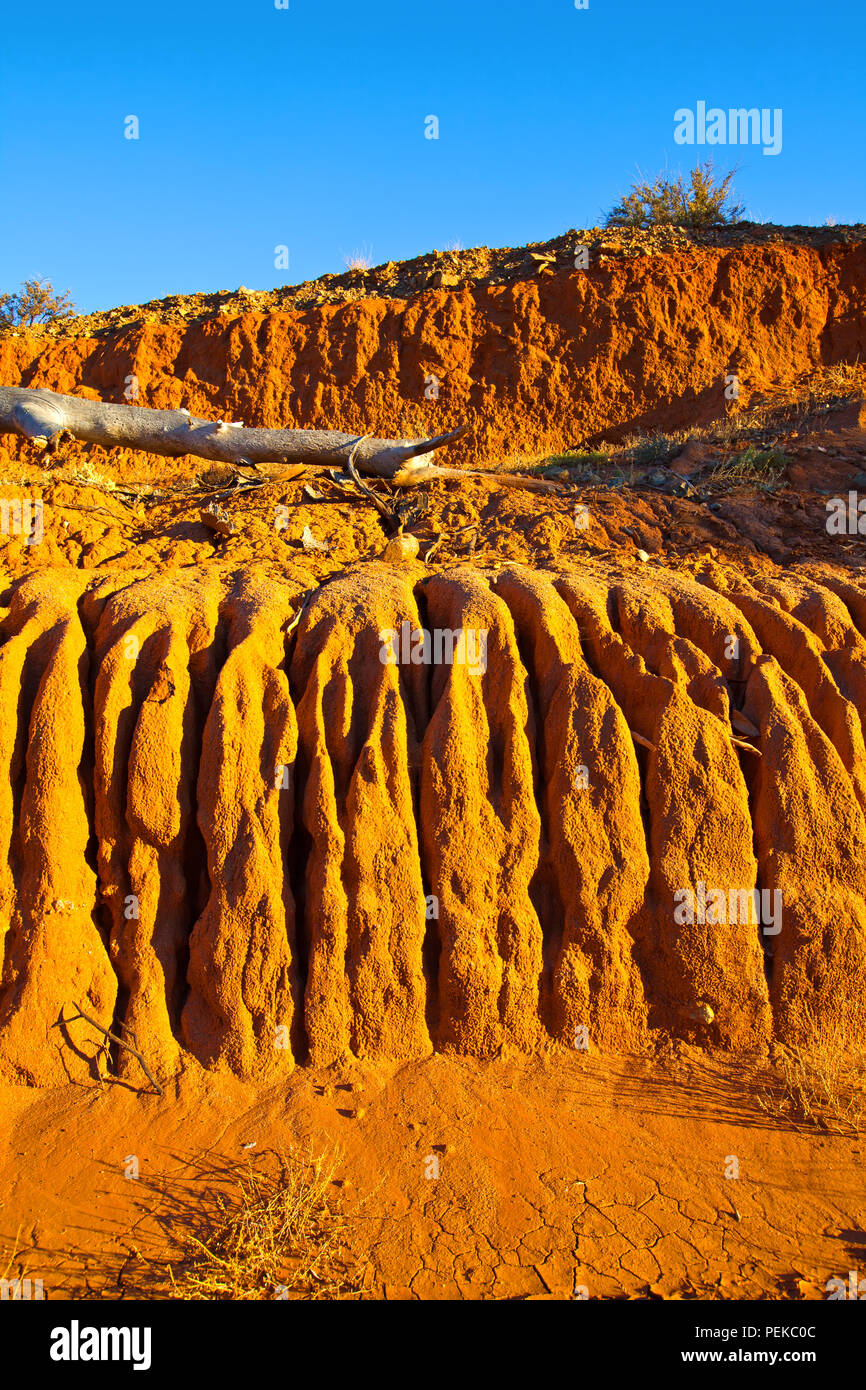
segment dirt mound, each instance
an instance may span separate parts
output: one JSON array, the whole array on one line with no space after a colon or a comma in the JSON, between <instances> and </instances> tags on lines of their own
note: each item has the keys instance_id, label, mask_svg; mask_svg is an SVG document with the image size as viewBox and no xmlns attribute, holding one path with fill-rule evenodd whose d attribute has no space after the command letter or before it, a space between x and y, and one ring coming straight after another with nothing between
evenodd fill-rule
<instances>
[{"instance_id":1,"label":"dirt mound","mask_svg":"<svg viewBox=\"0 0 866 1390\"><path fill-rule=\"evenodd\" d=\"M394 267L393 274L357 272L355 286L284 298L239 294L231 302L202 304L196 317L171 300L127 322L102 316L0 337L0 381L164 408L188 408L194 415L275 426L326 427L390 437L437 434L465 419L472 431L447 456L459 466L554 451L604 435L611 440L639 429L674 429L719 419L731 408L731 375L738 377L738 409L760 392L824 365L861 360L866 354L866 247L861 230L835 228L798 236L798 229L732 229L697 238L670 233L587 235L588 268L575 268L575 248L584 233L558 238L547 252L455 253L452 269Z\"/></svg>"},{"instance_id":2,"label":"dirt mound","mask_svg":"<svg viewBox=\"0 0 866 1390\"><path fill-rule=\"evenodd\" d=\"M75 1004L103 1024L129 1029L162 1076L196 1062L250 1076L348 1057L406 1059L445 1049L480 1056L548 1047L645 1049L656 1030L726 1049L749 1051L804 1036L814 1018L848 1016L855 1030L866 1022L866 761L860 715L866 692L866 588L833 575L753 578L709 561L696 576L591 563L557 571L460 567L430 577L423 568L365 564L310 593L253 568L193 567L160 577L45 569L11 587L0 652L0 917L3 921L0 1056L5 1076L46 1085L89 1074L94 1031L83 1022L52 1028ZM138 1065L122 1051L121 1072Z\"/></svg>"}]
</instances>

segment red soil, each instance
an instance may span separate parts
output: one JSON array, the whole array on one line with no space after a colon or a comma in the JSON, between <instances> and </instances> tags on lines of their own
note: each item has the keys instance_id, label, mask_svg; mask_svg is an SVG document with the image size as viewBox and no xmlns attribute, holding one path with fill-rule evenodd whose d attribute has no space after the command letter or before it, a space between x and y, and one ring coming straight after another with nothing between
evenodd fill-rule
<instances>
[{"instance_id":1,"label":"red soil","mask_svg":"<svg viewBox=\"0 0 866 1390\"><path fill-rule=\"evenodd\" d=\"M0 339L0 381L120 401L130 375L138 378L139 404L271 426L333 428L391 437L439 433L465 419L473 429L448 455L458 465L554 450L589 439L647 428L668 429L705 423L726 413L725 375L737 373L744 403L767 386L787 383L817 367L866 357L866 244L861 240L817 247L782 243L684 249L664 255L624 259L596 256L587 271L559 267L553 276L500 284L468 281L455 290L429 289L405 299L374 297L287 313L248 312L181 325L142 321L104 337L48 338L36 332ZM424 397L429 374L438 378L438 399Z\"/></svg>"},{"instance_id":2,"label":"red soil","mask_svg":"<svg viewBox=\"0 0 866 1390\"><path fill-rule=\"evenodd\" d=\"M697 1178L646 1163L637 1115L654 1085L664 1087L668 1120L653 1119L655 1145L685 1158L706 1140L777 1171L779 1135L754 1136L754 1076L779 1049L841 1026L858 1039L866 1022L866 587L860 578L863 538L829 536L822 487L846 492L866 464L866 437L856 410L829 431L787 428L787 486L772 494L734 487L711 510L699 496L594 486L541 495L460 477L431 486L420 551L443 535L435 561L385 565L379 515L311 475L230 501L237 534L219 540L199 520L196 500L165 497L134 507L86 484L88 467L109 480L190 481L198 465L70 444L51 471L34 445L9 438L0 454L6 496L39 494L46 501L43 543L7 540L0 653L0 1070L11 1115L3 1236L36 1219L38 1179L14 1173L19 1152L47 1165L37 1134L63 1117L76 1137L60 1195L31 1242L51 1268L85 1172L96 1037L85 1021L54 1026L78 1006L101 1024L130 1030L167 1095L139 1099L161 1144L182 1124L192 1146L216 1143L240 1117L274 1140L290 1096L296 1138L335 1137L341 1112L314 1115L316 1087L348 1074L380 1100L380 1126L349 1146L361 1189L400 1161L407 1113L424 1110L434 1067L438 1145L471 1101L498 1127L517 1127L510 1087L528 1096L508 1164L485 1168L495 1209L512 1187L559 1233L574 1145L556 1142L550 1203L541 1193L557 1110L557 1077L574 1077L582 1030L606 1114L614 1115L624 1053L646 1083L615 1139L590 1126L595 1178L609 1182L619 1143L634 1183L602 1189L619 1214L610 1232L587 1210L581 1259L548 1231L528 1262L530 1218L517 1214L493 1264L466 1253L497 1234L484 1212L450 1231L449 1259L429 1256L449 1220L389 1179L378 1213L375 1288L379 1293L562 1293L582 1267L599 1293L712 1285L738 1267L741 1291L779 1292L795 1256L773 1232L799 1209L794 1187L763 1203L764 1276L745 1275L751 1250L718 1243L719 1206L691 1210ZM134 372L145 403L254 422L415 434L469 419L474 433L455 464L545 450L641 425L696 425L724 414L724 374L736 369L747 398L863 352L864 248L862 243L693 249L520 281L180 326L147 323L103 338L0 338L0 381L117 398ZM685 1116L671 1108L679 1082L652 1069L659 1052L745 1069L753 1109L722 1122L706 1098ZM782 894L781 931L677 919L677 893L698 886ZM382 632L414 628L485 631L485 667L382 663ZM810 1280L833 1272L825 1198L814 1192L801 1247ZM97 1145L124 1152L133 1101L114 1090L98 1098ZM857 1184L852 1149L839 1147L835 1220L856 1225ZM477 1190L481 1119L466 1128L454 1203ZM646 1196L666 1233L663 1251L626 1210ZM142 1085L138 1061L122 1049L113 1057L123 1090ZM308 553L298 544L305 525L330 549ZM423 400L429 372L444 382L438 402ZM575 498L590 506L588 529L574 527ZM26 1101L21 1086L56 1089Z\"/></svg>"}]
</instances>

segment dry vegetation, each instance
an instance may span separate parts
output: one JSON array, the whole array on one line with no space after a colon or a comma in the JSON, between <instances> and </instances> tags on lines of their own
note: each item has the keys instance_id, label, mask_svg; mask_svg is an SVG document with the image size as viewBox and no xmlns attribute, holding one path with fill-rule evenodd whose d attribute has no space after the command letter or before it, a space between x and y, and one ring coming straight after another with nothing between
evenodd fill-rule
<instances>
[{"instance_id":1,"label":"dry vegetation","mask_svg":"<svg viewBox=\"0 0 866 1390\"><path fill-rule=\"evenodd\" d=\"M340 1161L339 1153L316 1156L280 1155L276 1174L251 1163L235 1173L230 1190L217 1195L209 1231L200 1233L184 1232L181 1238L186 1256L168 1266L172 1297L181 1300L343 1299L357 1296L362 1286L362 1272L346 1253L348 1218L334 1180Z\"/></svg>"},{"instance_id":2,"label":"dry vegetation","mask_svg":"<svg viewBox=\"0 0 866 1390\"><path fill-rule=\"evenodd\" d=\"M745 210L743 205L731 202L731 186L736 170L729 171L722 179L716 176L712 160L708 160L691 170L687 184L681 176L675 179L662 174L651 182L641 177L608 215L607 225L645 228L657 225L671 225L698 230L720 225L736 223L742 219Z\"/></svg>"},{"instance_id":3,"label":"dry vegetation","mask_svg":"<svg viewBox=\"0 0 866 1390\"><path fill-rule=\"evenodd\" d=\"M74 316L75 308L68 291L61 294L55 293L51 282L38 277L24 282L18 292L0 294L0 330L18 327L31 327L69 319Z\"/></svg>"},{"instance_id":4,"label":"dry vegetation","mask_svg":"<svg viewBox=\"0 0 866 1390\"><path fill-rule=\"evenodd\" d=\"M861 1038L854 1036L845 1019L836 1018L819 1024L813 1013L807 1010L809 1037L807 1043L781 1048L775 1061L772 1080L763 1091L758 1101L765 1112L784 1119L838 1133L861 1133L866 1115L866 1046Z\"/></svg>"},{"instance_id":5,"label":"dry vegetation","mask_svg":"<svg viewBox=\"0 0 866 1390\"><path fill-rule=\"evenodd\" d=\"M344 263L348 271L366 270L372 267L373 262L372 253L372 249L365 246L359 250L356 250L344 257Z\"/></svg>"},{"instance_id":6,"label":"dry vegetation","mask_svg":"<svg viewBox=\"0 0 866 1390\"><path fill-rule=\"evenodd\" d=\"M64 1248L62 1266L46 1276L55 1297L77 1299L170 1299L183 1301L262 1300L352 1300L362 1295L366 1265L355 1256L349 1237L360 1203L347 1207L344 1187L337 1175L343 1156L338 1152L277 1154L266 1150L239 1163L205 1154L184 1165L184 1174L140 1179L147 1196L116 1261L108 1252L97 1269L82 1250ZM22 1246L20 1226L11 1248L0 1249L0 1278L23 1280L46 1272L44 1261L32 1269L34 1251Z\"/></svg>"},{"instance_id":7,"label":"dry vegetation","mask_svg":"<svg viewBox=\"0 0 866 1390\"><path fill-rule=\"evenodd\" d=\"M786 455L777 449L759 449L749 445L745 450L726 459L714 467L711 477L713 482L773 484L783 475L788 462Z\"/></svg>"},{"instance_id":8,"label":"dry vegetation","mask_svg":"<svg viewBox=\"0 0 866 1390\"><path fill-rule=\"evenodd\" d=\"M603 441L588 446L568 448L557 454L510 460L502 467L553 475L566 468L575 481L599 481L598 469L609 465L625 469L670 462L690 440L731 449L732 453L713 473L714 482L776 482L784 471L787 459L773 447L775 434L801 426L866 394L866 367L858 361L820 368L803 380L759 398L744 408L732 409L729 414L705 426L633 434L615 443Z\"/></svg>"}]
</instances>

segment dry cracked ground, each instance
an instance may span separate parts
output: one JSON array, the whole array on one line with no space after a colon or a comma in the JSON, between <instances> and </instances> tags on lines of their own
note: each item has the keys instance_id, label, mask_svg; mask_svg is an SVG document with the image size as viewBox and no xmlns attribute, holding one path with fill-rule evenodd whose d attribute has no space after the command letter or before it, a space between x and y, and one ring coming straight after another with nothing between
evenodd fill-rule
<instances>
[{"instance_id":1,"label":"dry cracked ground","mask_svg":"<svg viewBox=\"0 0 866 1390\"><path fill-rule=\"evenodd\" d=\"M623 1064L572 1056L480 1062L438 1055L404 1066L355 1063L326 1072L299 1071L280 1085L252 1092L227 1078L184 1079L162 1100L118 1088L6 1094L8 1127L2 1170L4 1233L19 1223L19 1263L44 1279L49 1298L134 1298L168 1294L161 1268L208 1201L215 1171L245 1165L250 1146L283 1152L331 1143L343 1152L341 1192L367 1298L595 1298L802 1299L826 1297L826 1279L863 1265L862 1143L778 1122L757 1105L755 1070L693 1057ZM131 1152L141 1160L138 1183L125 1178ZM733 1157L739 1162L739 1178L725 1178Z\"/></svg>"}]
</instances>

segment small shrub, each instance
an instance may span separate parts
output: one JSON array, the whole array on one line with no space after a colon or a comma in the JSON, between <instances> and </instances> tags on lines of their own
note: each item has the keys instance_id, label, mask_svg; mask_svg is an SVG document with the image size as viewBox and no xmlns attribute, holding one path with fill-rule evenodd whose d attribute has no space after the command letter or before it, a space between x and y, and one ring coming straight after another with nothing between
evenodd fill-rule
<instances>
[{"instance_id":1,"label":"small shrub","mask_svg":"<svg viewBox=\"0 0 866 1390\"><path fill-rule=\"evenodd\" d=\"M236 1173L231 1191L216 1197L216 1212L206 1231L181 1235L186 1257L169 1270L173 1297L182 1300L259 1300L279 1297L281 1289L289 1299L338 1299L355 1296L360 1292L362 1271L346 1253L347 1218L331 1186L339 1163L339 1154L316 1157L282 1156L276 1174L251 1166Z\"/></svg>"},{"instance_id":2,"label":"small shrub","mask_svg":"<svg viewBox=\"0 0 866 1390\"><path fill-rule=\"evenodd\" d=\"M547 456L538 463L532 466L531 470L545 477L568 469L574 481L597 481L596 469L608 463L608 456L602 451L574 451Z\"/></svg>"},{"instance_id":3,"label":"small shrub","mask_svg":"<svg viewBox=\"0 0 866 1390\"><path fill-rule=\"evenodd\" d=\"M624 462L640 465L666 461L675 456L689 436L687 430L674 433L659 433L631 436L623 441L620 450Z\"/></svg>"},{"instance_id":4,"label":"small shrub","mask_svg":"<svg viewBox=\"0 0 866 1390\"><path fill-rule=\"evenodd\" d=\"M716 482L739 483L737 482L772 484L780 478L788 465L788 459L782 451L774 449L759 449L750 445L740 453L717 464L711 473L711 481Z\"/></svg>"},{"instance_id":5,"label":"small shrub","mask_svg":"<svg viewBox=\"0 0 866 1390\"><path fill-rule=\"evenodd\" d=\"M832 391L841 393L850 392L855 394L862 390L864 381L863 368L858 361L854 363L841 363L830 366L823 369L821 385L828 392Z\"/></svg>"},{"instance_id":6,"label":"small shrub","mask_svg":"<svg viewBox=\"0 0 866 1390\"><path fill-rule=\"evenodd\" d=\"M682 177L673 179L661 174L651 183L643 178L635 183L630 193L624 196L607 216L606 225L645 228L656 225L677 225L692 229L700 229L740 221L744 206L729 202L729 192L736 169L720 179L716 177L711 159L691 170L687 186Z\"/></svg>"},{"instance_id":7,"label":"small shrub","mask_svg":"<svg viewBox=\"0 0 866 1390\"><path fill-rule=\"evenodd\" d=\"M352 252L351 255L344 257L344 262L348 271L366 270L372 267L372 250L365 247L361 250Z\"/></svg>"},{"instance_id":8,"label":"small shrub","mask_svg":"<svg viewBox=\"0 0 866 1390\"><path fill-rule=\"evenodd\" d=\"M74 306L67 291L60 295L55 293L50 281L38 278L23 282L21 290L15 294L7 293L0 295L0 329L45 323L70 317L74 314Z\"/></svg>"}]
</instances>

